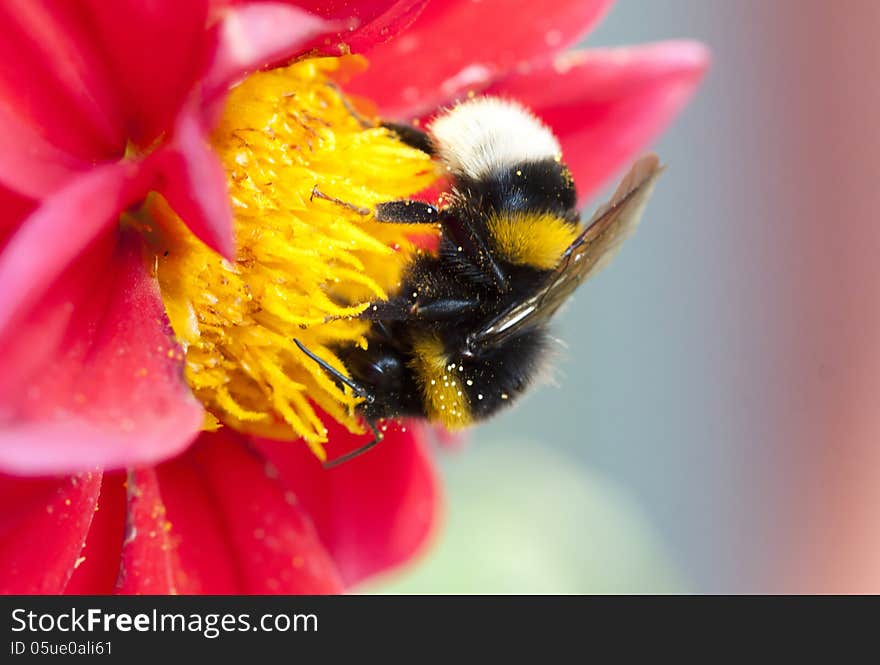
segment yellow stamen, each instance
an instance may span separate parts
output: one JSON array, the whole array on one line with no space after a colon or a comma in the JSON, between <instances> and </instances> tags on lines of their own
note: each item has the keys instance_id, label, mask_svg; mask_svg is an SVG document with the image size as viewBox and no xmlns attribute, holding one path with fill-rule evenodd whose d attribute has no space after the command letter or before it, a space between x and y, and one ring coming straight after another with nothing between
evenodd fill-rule
<instances>
[{"instance_id":1,"label":"yellow stamen","mask_svg":"<svg viewBox=\"0 0 880 665\"><path fill-rule=\"evenodd\" d=\"M392 294L415 250L408 237L425 233L425 227L379 223L347 206L311 196L314 189L359 208L372 209L377 203L410 197L432 184L437 174L430 157L399 142L393 134L380 127L364 128L328 77L340 67L341 58L306 59L282 69L254 74L233 91L211 141L226 170L235 219L236 262L229 262L213 252L189 233L160 196L148 198L145 214L160 230L154 239L157 274L171 324L186 353L186 377L194 393L217 420L240 431L283 439L303 438L322 460L327 431L312 406L312 402L353 431L361 431L353 410L360 400L341 388L293 344L295 338L344 373L346 369L330 349L341 342L365 346L369 323L353 318L372 302Z\"/></svg>"}]
</instances>

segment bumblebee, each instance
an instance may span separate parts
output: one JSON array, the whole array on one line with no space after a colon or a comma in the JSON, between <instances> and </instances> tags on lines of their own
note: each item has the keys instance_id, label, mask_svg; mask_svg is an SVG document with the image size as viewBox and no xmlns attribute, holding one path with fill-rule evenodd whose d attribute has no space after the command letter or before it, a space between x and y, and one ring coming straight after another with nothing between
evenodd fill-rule
<instances>
[{"instance_id":1,"label":"bumblebee","mask_svg":"<svg viewBox=\"0 0 880 665\"><path fill-rule=\"evenodd\" d=\"M416 256L405 272L399 292L389 300L372 303L361 316L372 321L366 350L355 347L334 349L351 376L345 376L294 339L301 350L364 400L357 408L374 433L374 441L325 465L333 467L367 450L382 440L375 421L395 417L418 417L456 430L489 417L516 400L539 375L550 340L547 323L578 285L607 264L635 228L661 168L655 155L644 156L631 167L612 197L584 227L580 226L575 183L562 158L558 140L542 122L520 105L495 97L470 99L438 116L424 132L412 126L383 123L405 143L426 152L446 166L452 189L439 206L417 201L394 201L380 204L369 213L379 222L440 224L441 232L438 252ZM346 205L315 190L312 194Z\"/></svg>"}]
</instances>

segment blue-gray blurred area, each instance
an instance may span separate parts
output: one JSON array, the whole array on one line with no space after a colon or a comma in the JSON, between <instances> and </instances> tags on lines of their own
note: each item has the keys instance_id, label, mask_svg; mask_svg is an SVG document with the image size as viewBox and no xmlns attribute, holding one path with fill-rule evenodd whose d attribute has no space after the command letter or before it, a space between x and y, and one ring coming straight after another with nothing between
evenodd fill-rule
<instances>
[{"instance_id":1,"label":"blue-gray blurred area","mask_svg":"<svg viewBox=\"0 0 880 665\"><path fill-rule=\"evenodd\" d=\"M762 289L742 257L772 251L760 236L774 192L761 182L773 167L773 130L782 121L762 105L784 91L773 91L773 69L761 61L774 38L766 19L771 3L692 0L620 0L586 43L591 46L616 46L679 38L703 40L713 52L713 68L689 107L654 146L668 167L657 187L641 227L608 269L582 288L556 322L556 333L568 346L556 361L556 384L536 390L515 409L474 430L464 452L440 455L448 502L447 520L434 551L408 570L368 588L380 592L725 592L761 589L761 558L774 547L774 539L773 487L764 474L779 463L768 443L775 438L772 402L758 398L747 368L771 362L778 334L761 329L760 309L775 307L773 285L767 284L765 303L743 303L744 294Z\"/></svg>"}]
</instances>

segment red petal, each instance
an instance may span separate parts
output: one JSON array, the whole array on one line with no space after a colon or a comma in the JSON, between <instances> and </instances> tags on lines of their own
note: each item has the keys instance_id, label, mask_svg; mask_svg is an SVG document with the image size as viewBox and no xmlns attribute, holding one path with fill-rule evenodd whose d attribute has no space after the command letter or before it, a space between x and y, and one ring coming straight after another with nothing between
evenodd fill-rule
<instances>
[{"instance_id":1,"label":"red petal","mask_svg":"<svg viewBox=\"0 0 880 665\"><path fill-rule=\"evenodd\" d=\"M540 2L517 3L514 8L508 0L483 0L479 2L457 0L431 3L402 36L388 43L376 46L366 54L371 63L370 70L352 81L346 88L377 102L382 113L389 117L413 116L434 109L463 91L484 86L497 76L542 54L556 51L575 42L589 30L611 4L611 0L558 0L552 3Z\"/></svg>"},{"instance_id":2,"label":"red petal","mask_svg":"<svg viewBox=\"0 0 880 665\"><path fill-rule=\"evenodd\" d=\"M48 199L25 222L0 253L0 284L7 285L0 293L0 333L15 322L16 318L44 293L70 263L113 225L118 223L119 213L142 193L138 164L122 162L96 168L71 182L63 189Z\"/></svg>"},{"instance_id":3,"label":"red petal","mask_svg":"<svg viewBox=\"0 0 880 665\"><path fill-rule=\"evenodd\" d=\"M28 479L0 476L0 562L0 594L56 594L62 591L76 566L93 517L101 483L101 473L96 471L61 479Z\"/></svg>"},{"instance_id":4,"label":"red petal","mask_svg":"<svg viewBox=\"0 0 880 665\"><path fill-rule=\"evenodd\" d=\"M316 36L335 30L336 26L297 8L279 3L253 3L234 8L226 12L220 26L219 44L204 80L205 97L213 99L226 92L229 86L239 80L247 73L294 56Z\"/></svg>"},{"instance_id":5,"label":"red petal","mask_svg":"<svg viewBox=\"0 0 880 665\"><path fill-rule=\"evenodd\" d=\"M209 3L205 0L152 0L148 3L141 0L84 0L94 38L103 54L105 66L109 68L114 91L124 111L126 136L142 147L147 147L156 137L169 128L187 96L206 67L213 39L206 27Z\"/></svg>"},{"instance_id":6,"label":"red petal","mask_svg":"<svg viewBox=\"0 0 880 665\"><path fill-rule=\"evenodd\" d=\"M35 201L5 187L0 184L0 252L18 227L33 212L36 207Z\"/></svg>"},{"instance_id":7,"label":"red petal","mask_svg":"<svg viewBox=\"0 0 880 665\"><path fill-rule=\"evenodd\" d=\"M708 67L709 55L704 46L690 42L668 42L624 49L580 51L560 55L553 61L528 73L512 75L487 89L486 93L512 97L524 102L552 127L561 141L565 160L572 170L581 202L593 195L616 171L628 163L654 139L686 104Z\"/></svg>"},{"instance_id":8,"label":"red petal","mask_svg":"<svg viewBox=\"0 0 880 665\"><path fill-rule=\"evenodd\" d=\"M4 354L4 370L0 375L0 466L18 473L78 471L96 465L116 467L128 464L150 462L179 452L199 432L204 414L192 396L182 377L182 355L174 342L157 287L143 260L139 238L132 233L106 235L54 284L24 320L0 339Z\"/></svg>"},{"instance_id":9,"label":"red petal","mask_svg":"<svg viewBox=\"0 0 880 665\"><path fill-rule=\"evenodd\" d=\"M359 53L364 52L375 46L389 41L394 38L400 33L408 29L429 3L430 0L400 0L391 5L382 13L369 19L363 19L358 28L346 36L342 36L342 40L349 48L351 52Z\"/></svg>"},{"instance_id":10,"label":"red petal","mask_svg":"<svg viewBox=\"0 0 880 665\"><path fill-rule=\"evenodd\" d=\"M346 19L354 19L358 25L364 25L393 10L393 8L403 3L392 0L290 0L289 4L298 6L305 10L322 18L335 20Z\"/></svg>"},{"instance_id":11,"label":"red petal","mask_svg":"<svg viewBox=\"0 0 880 665\"><path fill-rule=\"evenodd\" d=\"M157 472L171 530L171 534L177 544L180 567L177 583L177 592L188 594L242 594L246 587L239 569L235 543L227 529L225 515L214 491L223 492L223 487L216 488L209 482L193 455L195 449L202 446L210 446L215 435L203 433L196 444L186 453L157 467Z\"/></svg>"},{"instance_id":12,"label":"red petal","mask_svg":"<svg viewBox=\"0 0 880 665\"><path fill-rule=\"evenodd\" d=\"M407 28L430 1L428 0L287 0L285 4L294 5L337 26L335 30L330 30L333 36L325 35L308 46L315 45L332 55L336 55L347 50L339 47L344 44L349 52L360 52L376 44L388 41ZM253 4L247 0L231 0L228 4L241 6Z\"/></svg>"},{"instance_id":13,"label":"red petal","mask_svg":"<svg viewBox=\"0 0 880 665\"><path fill-rule=\"evenodd\" d=\"M209 246L230 259L234 258L233 220L225 172L212 150L196 116L191 113L184 113L178 121L175 135L171 145L155 156L156 164L159 171L159 181L156 186L174 210L194 233Z\"/></svg>"},{"instance_id":14,"label":"red petal","mask_svg":"<svg viewBox=\"0 0 880 665\"><path fill-rule=\"evenodd\" d=\"M101 481L100 493L85 543L72 576L64 590L64 594L79 595L104 595L112 593L117 583L126 518L126 493L125 484L126 476L124 472L105 473Z\"/></svg>"},{"instance_id":15,"label":"red petal","mask_svg":"<svg viewBox=\"0 0 880 665\"><path fill-rule=\"evenodd\" d=\"M301 442L260 441L258 446L277 469L281 480L296 496L299 504L313 519L320 535L340 570L347 586L408 561L424 546L437 519L439 499L439 485L418 425L411 426L404 431L390 426L383 441L372 450L331 470L325 470ZM355 437L328 419L332 454L336 456L365 443L366 437Z\"/></svg>"},{"instance_id":16,"label":"red petal","mask_svg":"<svg viewBox=\"0 0 880 665\"><path fill-rule=\"evenodd\" d=\"M123 542L116 594L176 594L176 581L180 565L174 541L170 535L171 524L165 519L166 511L155 470L149 469L128 472L127 480L127 512L125 538Z\"/></svg>"},{"instance_id":17,"label":"red petal","mask_svg":"<svg viewBox=\"0 0 880 665\"><path fill-rule=\"evenodd\" d=\"M48 143L82 161L92 161L119 156L124 148L125 136L119 107L104 65L111 54L102 54L95 44L92 32L79 5L39 0L15 0L0 3L0 19L5 29L0 45L0 106L4 106L6 113L16 113L24 123L35 127ZM120 34L128 34L118 26ZM18 147L27 148L19 142Z\"/></svg>"},{"instance_id":18,"label":"red petal","mask_svg":"<svg viewBox=\"0 0 880 665\"><path fill-rule=\"evenodd\" d=\"M326 0L295 0L294 3L317 15L327 19L346 20L350 24L348 29L338 33L330 48L336 47L337 42L344 43L350 52L362 52L377 44L387 42L410 26L427 5L430 0L398 0L394 3L387 0L339 0L327 2ZM337 47L336 54L340 52Z\"/></svg>"},{"instance_id":19,"label":"red petal","mask_svg":"<svg viewBox=\"0 0 880 665\"><path fill-rule=\"evenodd\" d=\"M247 449L237 435L225 430L203 438L200 445L192 451L193 458L211 491L224 524L245 593L263 594L267 593L296 594L340 593L343 589L336 567L320 541L308 514L296 501L296 497L277 482L273 471L254 451ZM187 540L187 534L181 532L181 540ZM173 522L179 521L171 514Z\"/></svg>"}]
</instances>

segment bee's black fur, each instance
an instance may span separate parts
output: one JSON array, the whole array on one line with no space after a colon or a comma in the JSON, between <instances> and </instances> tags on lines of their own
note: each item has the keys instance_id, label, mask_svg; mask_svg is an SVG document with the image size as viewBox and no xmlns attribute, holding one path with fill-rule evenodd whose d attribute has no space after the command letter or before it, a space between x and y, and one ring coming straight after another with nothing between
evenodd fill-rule
<instances>
[{"instance_id":1,"label":"bee's black fur","mask_svg":"<svg viewBox=\"0 0 880 665\"><path fill-rule=\"evenodd\" d=\"M412 125L402 123L390 122L382 122L381 126L393 132L399 138L401 142L411 147L431 155L435 154L435 146L429 134Z\"/></svg>"},{"instance_id":2,"label":"bee's black fur","mask_svg":"<svg viewBox=\"0 0 880 665\"><path fill-rule=\"evenodd\" d=\"M358 407L368 420L401 416L429 417L417 374L414 342L429 335L439 339L460 380L469 404L471 421L487 418L511 402L527 388L540 367L548 337L544 328L531 328L502 344L470 354L466 350L467 334L482 327L505 308L524 299L547 271L508 262L495 249L488 222L491 216L508 213L551 213L574 224L577 220L575 188L566 166L554 158L501 167L482 179L454 177L451 200L438 216L443 229L437 254L419 255L409 266L397 295L388 301L377 302L362 315L375 323L369 337L369 348L344 347L336 350L352 377L369 391L374 399Z\"/></svg>"},{"instance_id":3,"label":"bee's black fur","mask_svg":"<svg viewBox=\"0 0 880 665\"><path fill-rule=\"evenodd\" d=\"M516 233L541 234L547 216L577 226L576 193L571 173L555 154L504 164L500 152L497 164L480 177L452 170L452 193L441 210L422 202L396 201L378 204L372 214L375 221L391 223L440 223L442 231L437 254L419 254L407 268L396 296L374 303L360 316L371 321L368 349L345 345L334 350L349 371L350 379L303 347L306 353L365 400L357 407L374 432L374 441L325 465L334 466L360 454L382 440L374 421L401 416L435 419L450 426L462 426L491 416L526 390L538 372L549 338L543 322L523 325L487 346L471 347L470 336L487 328L500 314L527 301L552 271L542 259L517 252ZM412 126L383 122L404 143L436 157L437 146L431 136ZM493 238L494 229L506 236Z\"/></svg>"},{"instance_id":4,"label":"bee's black fur","mask_svg":"<svg viewBox=\"0 0 880 665\"><path fill-rule=\"evenodd\" d=\"M488 176L478 179L460 177L456 178L454 190L460 209L466 210L470 217L484 216L489 212L517 212L550 213L576 221L576 193L571 175L565 164L553 158L520 163L496 169Z\"/></svg>"}]
</instances>

